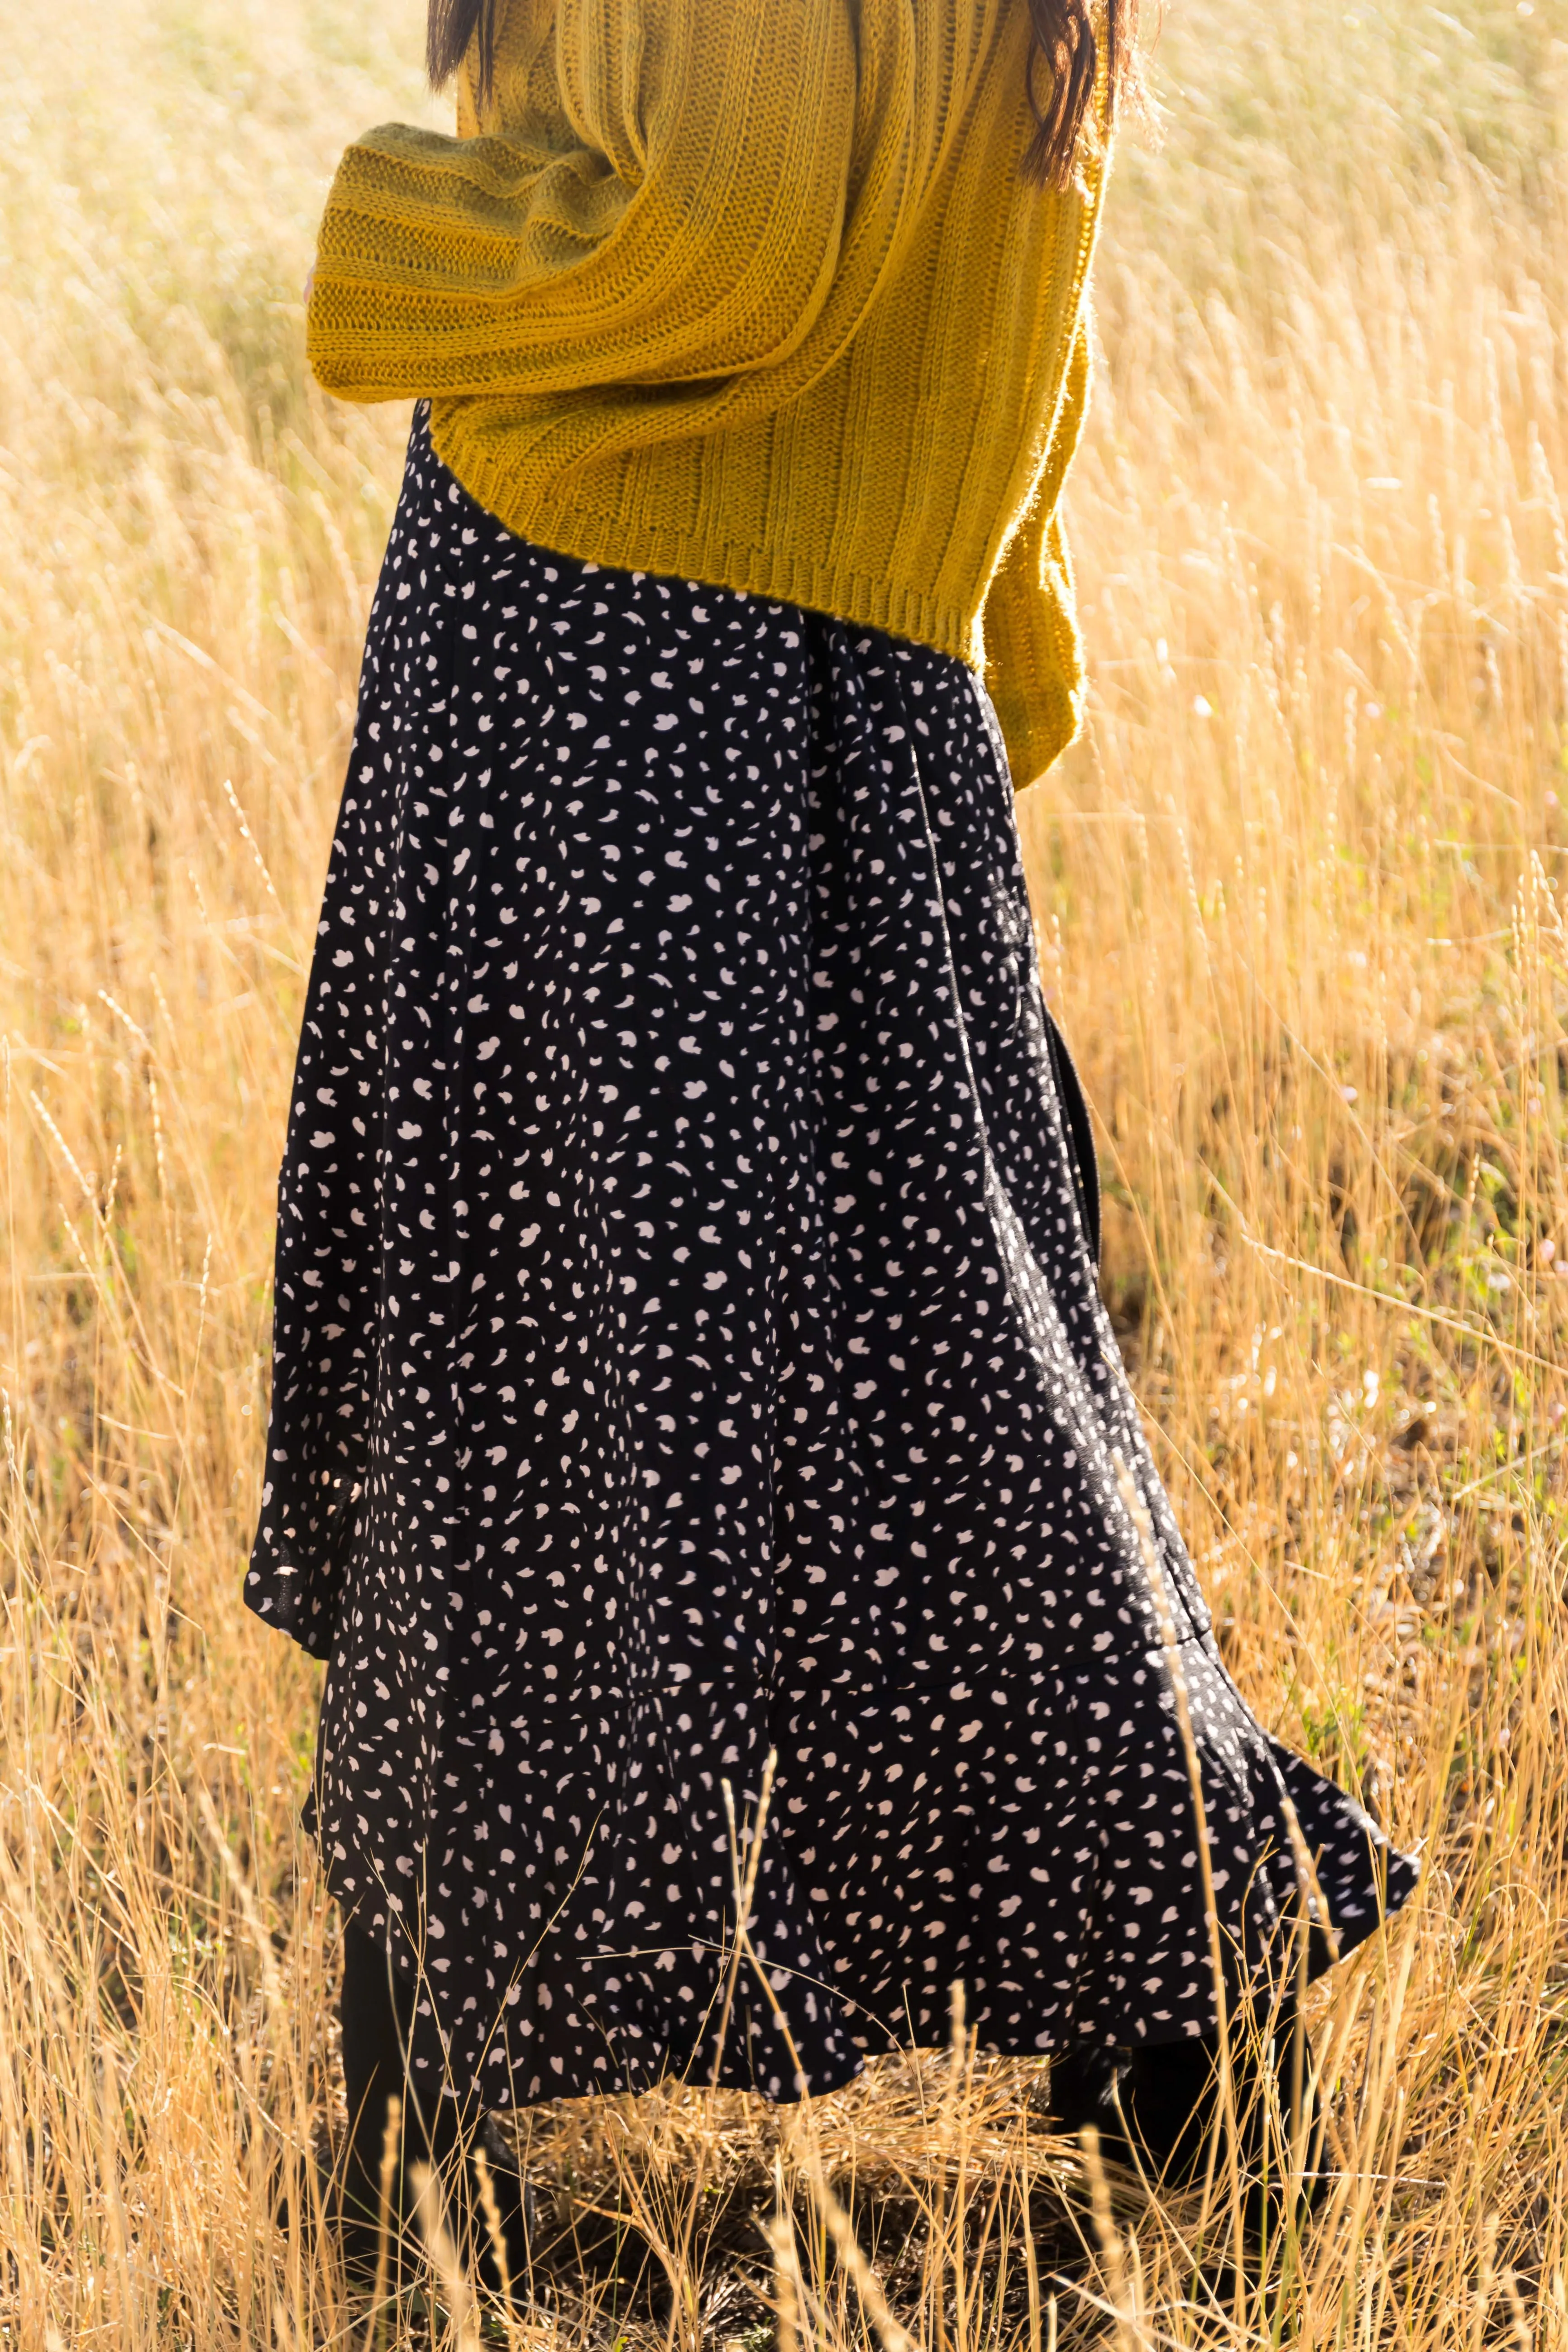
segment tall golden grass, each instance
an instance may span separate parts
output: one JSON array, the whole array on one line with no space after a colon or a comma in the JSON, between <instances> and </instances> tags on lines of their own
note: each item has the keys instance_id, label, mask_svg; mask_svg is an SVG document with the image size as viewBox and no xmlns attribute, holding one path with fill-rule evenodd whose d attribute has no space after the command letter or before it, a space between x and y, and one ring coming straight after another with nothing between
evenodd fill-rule
<instances>
[{"instance_id":1,"label":"tall golden grass","mask_svg":"<svg viewBox=\"0 0 1568 2352\"><path fill-rule=\"evenodd\" d=\"M1100 266L1097 406L1069 501L1095 688L1086 740L1020 806L1047 980L1104 1124L1110 1296L1236 1673L1263 1720L1343 1779L1428 1860L1415 1913L1320 1989L1311 2015L1341 2177L1316 2222L1253 2290L1207 2286L1189 2259L1192 2218L1046 2137L1037 2070L952 2044L788 2117L694 2092L535 2118L526 2151L542 2213L568 2233L609 2199L649 2223L664 2289L626 2300L612 2273L542 2274L512 2343L726 2345L1026 2352L1105 2332L1121 2345L1568 2346L1565 1486L1568 676L1568 24L1560 1L1300 0L1290 11L1182 0L1159 42L1164 145L1123 152ZM405 418L331 409L304 379L298 289L335 152L370 121L423 113L416 0L380 12L332 0L0 0L0 1029L4 1041L0 1739L0 2341L198 2351L365 2340L312 2217L314 2158L334 2131L333 1929L296 1821L311 1746L314 1671L239 1608L266 1397L272 1184L313 919ZM501 2324L433 2280L386 2315L385 2342L475 2341Z\"/></svg>"}]
</instances>

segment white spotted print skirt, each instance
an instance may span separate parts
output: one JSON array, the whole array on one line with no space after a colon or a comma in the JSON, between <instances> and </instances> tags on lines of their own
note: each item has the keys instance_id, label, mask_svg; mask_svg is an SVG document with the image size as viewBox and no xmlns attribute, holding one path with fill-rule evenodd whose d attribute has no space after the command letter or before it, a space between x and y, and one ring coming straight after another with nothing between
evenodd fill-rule
<instances>
[{"instance_id":1,"label":"white spotted print skirt","mask_svg":"<svg viewBox=\"0 0 1568 2352\"><path fill-rule=\"evenodd\" d=\"M956 660L791 606L561 558L521 542L478 508L434 455L421 409L366 646L357 726L309 988L279 1195L273 1403L249 1604L328 1664L311 1817L330 1888L424 1982L455 2088L492 2106L641 2084L686 2067L783 2096L842 2083L870 2052L943 2038L955 1981L984 2043L1013 2053L1169 2041L1211 2030L1215 2008L1194 1803L1164 1636L1173 1632L1194 1728L1225 1966L1242 1987L1308 1922L1312 1966L1368 1934L1415 1876L1356 1803L1262 1732L1235 1691L1143 1438L1096 1286L1093 1183L1042 1002L1004 751L982 688ZM751 1930L796 2053L747 1970L718 2040L735 1902L724 1786L744 1819L777 1755ZM1121 1463L1155 1533L1159 1593L1119 1486Z\"/></svg>"}]
</instances>

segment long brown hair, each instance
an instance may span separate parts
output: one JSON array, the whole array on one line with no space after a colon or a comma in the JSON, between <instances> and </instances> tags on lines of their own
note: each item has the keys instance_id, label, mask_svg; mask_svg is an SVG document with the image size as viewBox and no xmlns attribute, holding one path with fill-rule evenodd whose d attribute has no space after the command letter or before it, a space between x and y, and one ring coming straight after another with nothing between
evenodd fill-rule
<instances>
[{"instance_id":1,"label":"long brown hair","mask_svg":"<svg viewBox=\"0 0 1568 2352\"><path fill-rule=\"evenodd\" d=\"M1107 128L1121 99L1135 87L1137 0L1103 0L1103 31L1097 31L1091 0L1026 0L1033 33L1027 72L1028 94L1037 126L1021 165L1025 178L1037 185L1061 188L1069 184L1098 80L1102 83ZM426 61L433 87L446 83L476 43L477 92L482 105L493 87L496 0L429 0Z\"/></svg>"}]
</instances>

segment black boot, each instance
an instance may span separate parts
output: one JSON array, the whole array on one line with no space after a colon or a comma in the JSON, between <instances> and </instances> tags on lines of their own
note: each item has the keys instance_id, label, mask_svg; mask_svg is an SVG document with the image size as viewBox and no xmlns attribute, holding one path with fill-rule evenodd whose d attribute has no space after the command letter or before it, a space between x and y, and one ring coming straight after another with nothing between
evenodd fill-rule
<instances>
[{"instance_id":1,"label":"black boot","mask_svg":"<svg viewBox=\"0 0 1568 2352\"><path fill-rule=\"evenodd\" d=\"M374 2284L384 2230L387 2238L388 2277L395 2275L400 2248L405 2273L418 2254L410 2238L414 2202L411 2175L423 2163L440 2178L449 2229L461 2256L494 2289L502 2284L473 2163L458 2159L463 2121L458 2100L421 2086L442 2082L443 2067L434 2021L418 2013L415 1987L394 1968L384 1942L349 1921L344 1927L341 2026L350 2133L342 2168L340 2224L345 2270L357 2286ZM486 2147L510 2274L514 2286L527 2275L526 2189L516 2168ZM401 2126L387 2160L388 2108L394 2096L401 2102Z\"/></svg>"},{"instance_id":2,"label":"black boot","mask_svg":"<svg viewBox=\"0 0 1568 2352\"><path fill-rule=\"evenodd\" d=\"M1260 2035L1238 2023L1231 2037L1231 2103L1237 2127L1237 2157L1258 2226L1278 2228L1283 2210L1281 2173L1290 2149L1302 2148L1309 2172L1300 2190L1302 2213L1317 2204L1326 2182L1312 2169L1319 2105L1310 2079L1310 2056L1293 2003L1285 2003L1269 2032ZM1216 2036L1208 2035L1177 2042L1136 2048L1119 2072L1117 2092L1126 2126L1151 2177L1174 2187L1188 2186L1202 2177L1223 2126L1225 2102ZM1271 2116L1276 2107L1283 2128L1285 2153ZM1222 2179L1226 2150L1215 2150Z\"/></svg>"},{"instance_id":3,"label":"black boot","mask_svg":"<svg viewBox=\"0 0 1568 2352\"><path fill-rule=\"evenodd\" d=\"M1122 2049L1083 2046L1051 2057L1047 2107L1055 2127L1065 2136L1075 2138L1086 2126L1092 2126L1099 2135L1103 2155L1111 2162L1131 2162L1121 2115L1117 2104L1118 2078L1130 2054Z\"/></svg>"},{"instance_id":4,"label":"black boot","mask_svg":"<svg viewBox=\"0 0 1568 2352\"><path fill-rule=\"evenodd\" d=\"M1216 2034L1125 2050L1078 2050L1052 2061L1048 2105L1059 2129L1075 2137L1087 2124L1095 2127L1105 2159L1141 2169L1152 2184L1182 2189L1202 2179L1212 2152L1223 2188L1226 2152L1218 2143L1225 2112ZM1319 2115L1304 2041L1298 2045L1295 2005L1286 2003L1267 2040L1267 2059L1258 2036L1237 2029L1232 2032L1232 2097L1248 2246L1255 2253L1277 2236L1284 2217L1280 2151L1269 2120L1268 2072L1290 2146L1303 2147L1311 2168ZM1296 2219L1300 2221L1319 2202L1328 2181L1321 2168L1310 2170L1300 2188ZM1297 2096L1305 2114L1291 2112Z\"/></svg>"}]
</instances>

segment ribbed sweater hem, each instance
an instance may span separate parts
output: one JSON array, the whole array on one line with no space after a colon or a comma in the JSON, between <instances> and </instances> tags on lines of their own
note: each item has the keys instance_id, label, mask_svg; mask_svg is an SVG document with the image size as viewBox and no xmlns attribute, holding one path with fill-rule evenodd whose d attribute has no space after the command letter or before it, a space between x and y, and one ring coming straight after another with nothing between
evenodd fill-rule
<instances>
[{"instance_id":1,"label":"ribbed sweater hem","mask_svg":"<svg viewBox=\"0 0 1568 2352\"><path fill-rule=\"evenodd\" d=\"M983 667L978 617L941 603L909 583L876 578L792 549L746 546L710 535L661 527L642 517L632 519L597 511L586 503L562 498L531 500L504 467L485 464L464 448L460 408L453 418L437 400L432 405L432 446L465 490L506 528L537 546L580 561L674 577L804 607L856 625L868 626L953 656L978 672Z\"/></svg>"}]
</instances>

